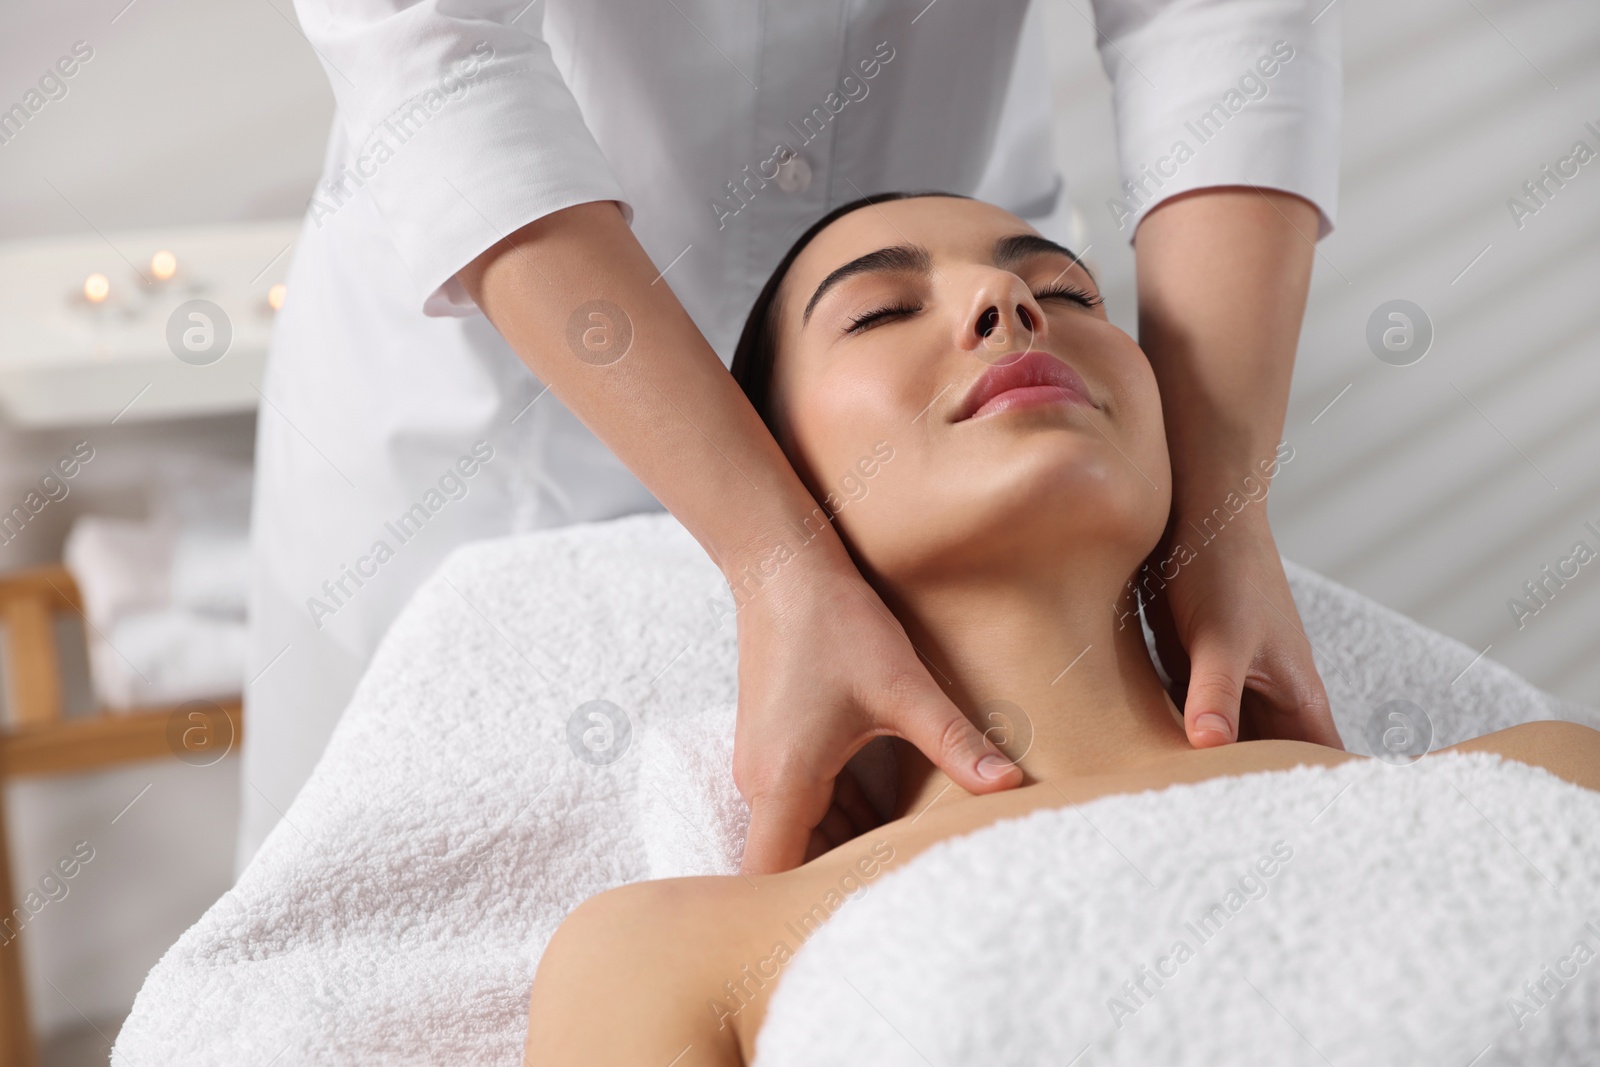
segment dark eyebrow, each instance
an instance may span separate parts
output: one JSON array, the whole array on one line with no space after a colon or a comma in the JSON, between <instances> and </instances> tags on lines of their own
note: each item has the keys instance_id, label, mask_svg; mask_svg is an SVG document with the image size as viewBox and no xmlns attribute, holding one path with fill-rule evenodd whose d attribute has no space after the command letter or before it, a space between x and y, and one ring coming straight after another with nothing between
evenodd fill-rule
<instances>
[{"instance_id":1,"label":"dark eyebrow","mask_svg":"<svg viewBox=\"0 0 1600 1067\"><path fill-rule=\"evenodd\" d=\"M813 293L804 310L801 325L807 324L814 308L828 290L850 277L866 273L903 272L930 274L932 270L931 256L925 247L913 245L900 245L878 249L848 262L827 275Z\"/></svg>"},{"instance_id":2,"label":"dark eyebrow","mask_svg":"<svg viewBox=\"0 0 1600 1067\"><path fill-rule=\"evenodd\" d=\"M1036 234L1023 233L997 239L993 249L993 257L996 267L1009 268L1025 258L1041 254L1054 254L1063 255L1090 274L1091 281L1096 281L1078 255L1059 243Z\"/></svg>"}]
</instances>

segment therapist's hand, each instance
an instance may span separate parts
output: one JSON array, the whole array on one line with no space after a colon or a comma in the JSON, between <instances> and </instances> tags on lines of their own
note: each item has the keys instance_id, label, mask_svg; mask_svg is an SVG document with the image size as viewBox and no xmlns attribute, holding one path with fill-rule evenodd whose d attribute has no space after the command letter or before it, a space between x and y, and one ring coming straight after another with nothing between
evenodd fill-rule
<instances>
[{"instance_id":1,"label":"therapist's hand","mask_svg":"<svg viewBox=\"0 0 1600 1067\"><path fill-rule=\"evenodd\" d=\"M1319 213L1311 203L1288 193L1243 186L1199 189L1161 202L1142 220L1135 236L1139 306L1139 338L1159 382L1172 467L1173 505L1167 535L1151 559L1157 565L1172 559L1177 542L1186 541L1193 555L1175 569L1169 563L1150 617L1164 664L1174 674L1190 743L1200 748L1255 737L1306 740L1342 749L1268 522L1265 470L1276 470L1280 454L1291 457L1297 430L1283 434L1289 387L1315 252Z\"/></svg>"},{"instance_id":2,"label":"therapist's hand","mask_svg":"<svg viewBox=\"0 0 1600 1067\"><path fill-rule=\"evenodd\" d=\"M1150 567L1167 567L1146 576L1146 587L1159 590L1146 611L1163 665L1173 677L1189 740L1196 747L1211 747L1237 740L1276 738L1307 741L1343 749L1328 702L1263 509L1265 503L1251 503L1219 530L1214 516L1175 517L1168 534L1151 558ZM1180 542L1194 553L1169 582L1155 580L1170 572ZM1217 530L1210 542L1203 537ZM1211 518L1209 529L1200 521Z\"/></svg>"},{"instance_id":3,"label":"therapist's hand","mask_svg":"<svg viewBox=\"0 0 1600 1067\"><path fill-rule=\"evenodd\" d=\"M829 527L766 582L738 610L739 698L733 775L752 812L742 865L745 874L790 870L815 853L881 822L865 803L844 763L875 735L892 734L910 741L958 786L976 795L1020 785L1023 773L993 746L945 695L911 645L902 627L856 570Z\"/></svg>"}]
</instances>

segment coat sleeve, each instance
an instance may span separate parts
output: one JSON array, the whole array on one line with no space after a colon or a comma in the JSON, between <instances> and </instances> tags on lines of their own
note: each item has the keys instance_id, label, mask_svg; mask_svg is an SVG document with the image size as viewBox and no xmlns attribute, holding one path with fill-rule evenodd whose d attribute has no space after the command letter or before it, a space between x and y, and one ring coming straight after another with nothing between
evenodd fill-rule
<instances>
[{"instance_id":1,"label":"coat sleeve","mask_svg":"<svg viewBox=\"0 0 1600 1067\"><path fill-rule=\"evenodd\" d=\"M1131 242L1138 223L1158 203L1182 192L1220 185L1250 185L1292 192L1312 202L1320 213L1318 239L1331 231L1336 208L1342 83L1337 5L1329 0L1094 0L1099 53L1113 88L1122 184L1105 208Z\"/></svg>"},{"instance_id":2,"label":"coat sleeve","mask_svg":"<svg viewBox=\"0 0 1600 1067\"><path fill-rule=\"evenodd\" d=\"M344 159L331 158L308 211L318 225L354 195L371 195L396 251L412 275L425 314L470 316L478 310L453 276L502 237L543 216L583 202L617 200L631 223L632 209L541 36L545 3L511 0L295 0L301 27L329 77L349 152Z\"/></svg>"}]
</instances>

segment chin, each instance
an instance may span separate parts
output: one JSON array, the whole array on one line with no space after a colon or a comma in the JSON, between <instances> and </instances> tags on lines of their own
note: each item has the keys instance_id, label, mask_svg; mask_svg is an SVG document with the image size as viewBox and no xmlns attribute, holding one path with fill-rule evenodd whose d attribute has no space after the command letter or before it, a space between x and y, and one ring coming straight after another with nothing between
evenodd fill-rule
<instances>
[{"instance_id":1,"label":"chin","mask_svg":"<svg viewBox=\"0 0 1600 1067\"><path fill-rule=\"evenodd\" d=\"M1002 470L972 466L929 493L884 502L874 514L860 512L846 539L863 568L893 583L1021 573L1043 576L1053 568L1098 558L1109 572L1130 573L1153 549L1166 525L1165 499L1156 507L1156 492L1135 474L1136 488L1116 469L1081 457L1076 464L1013 464Z\"/></svg>"},{"instance_id":2,"label":"chin","mask_svg":"<svg viewBox=\"0 0 1600 1067\"><path fill-rule=\"evenodd\" d=\"M1120 523L1135 512L1152 510L1165 480L1152 471L1153 486L1095 430L1061 423L1057 426L1040 427L1008 443L1003 458L996 455L981 476L984 489L973 496L992 497L997 505L1036 510L1063 517L1089 510L1110 512ZM1020 417L1032 412L1017 412Z\"/></svg>"},{"instance_id":3,"label":"chin","mask_svg":"<svg viewBox=\"0 0 1600 1067\"><path fill-rule=\"evenodd\" d=\"M1124 455L1099 432L1074 414L1042 406L993 415L992 431L968 437L958 453L942 448L900 467L901 483L884 482L836 516L836 526L862 570L894 583L1023 570L1040 574L1064 557L1098 556L1110 567L1137 568L1164 533L1170 504L1170 467L1164 449L1154 455Z\"/></svg>"}]
</instances>

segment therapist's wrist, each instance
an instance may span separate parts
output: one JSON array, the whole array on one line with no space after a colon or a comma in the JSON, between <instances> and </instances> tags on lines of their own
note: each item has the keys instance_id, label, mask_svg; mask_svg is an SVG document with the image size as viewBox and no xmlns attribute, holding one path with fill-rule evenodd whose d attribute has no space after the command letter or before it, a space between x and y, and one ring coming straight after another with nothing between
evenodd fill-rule
<instances>
[{"instance_id":1,"label":"therapist's wrist","mask_svg":"<svg viewBox=\"0 0 1600 1067\"><path fill-rule=\"evenodd\" d=\"M1257 423L1245 422L1243 412L1191 412L1186 424L1180 425L1177 418L1169 414L1166 429L1171 458L1174 488L1174 506L1190 503L1189 497L1205 497L1236 483L1244 475L1259 472L1264 462L1272 460L1283 442L1282 421L1262 413ZM1277 474L1274 466L1268 477Z\"/></svg>"},{"instance_id":2,"label":"therapist's wrist","mask_svg":"<svg viewBox=\"0 0 1600 1067\"><path fill-rule=\"evenodd\" d=\"M787 587L825 575L855 572L856 568L825 509L814 503L810 510L800 509L763 520L731 547L718 553L716 559L723 576L735 590L762 588L774 583Z\"/></svg>"},{"instance_id":3,"label":"therapist's wrist","mask_svg":"<svg viewBox=\"0 0 1600 1067\"><path fill-rule=\"evenodd\" d=\"M1262 486L1270 485L1294 458L1294 444L1285 438L1230 450L1227 454L1208 456L1203 464L1192 464L1181 470L1174 464L1172 510L1176 515L1209 511L1231 493L1260 493Z\"/></svg>"}]
</instances>

